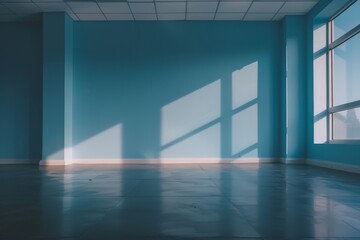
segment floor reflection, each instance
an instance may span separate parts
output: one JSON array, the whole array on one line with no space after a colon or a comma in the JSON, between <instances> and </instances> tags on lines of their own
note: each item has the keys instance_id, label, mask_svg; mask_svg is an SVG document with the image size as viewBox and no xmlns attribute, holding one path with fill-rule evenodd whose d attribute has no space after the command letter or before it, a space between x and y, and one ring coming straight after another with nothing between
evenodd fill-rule
<instances>
[{"instance_id":1,"label":"floor reflection","mask_svg":"<svg viewBox=\"0 0 360 240\"><path fill-rule=\"evenodd\" d=\"M63 168L39 168L35 166L0 166L0 239L183 239L207 239L250 238L255 239L360 238L360 176L307 166L288 166L277 164L269 164L259 165L206 164L202 165L160 165L92 166L71 166Z\"/></svg>"}]
</instances>

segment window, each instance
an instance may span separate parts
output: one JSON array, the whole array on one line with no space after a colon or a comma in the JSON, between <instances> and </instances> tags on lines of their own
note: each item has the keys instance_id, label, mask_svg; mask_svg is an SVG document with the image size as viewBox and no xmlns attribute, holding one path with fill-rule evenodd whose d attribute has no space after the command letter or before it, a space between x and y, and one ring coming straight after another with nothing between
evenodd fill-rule
<instances>
[{"instance_id":1,"label":"window","mask_svg":"<svg viewBox=\"0 0 360 240\"><path fill-rule=\"evenodd\" d=\"M334 142L348 140L360 140L360 14L360 1L354 1L348 6L342 10L331 19L328 24L329 34L329 45L328 50L329 62L329 73L328 77L329 83L329 92L328 96L329 108L329 140Z\"/></svg>"}]
</instances>

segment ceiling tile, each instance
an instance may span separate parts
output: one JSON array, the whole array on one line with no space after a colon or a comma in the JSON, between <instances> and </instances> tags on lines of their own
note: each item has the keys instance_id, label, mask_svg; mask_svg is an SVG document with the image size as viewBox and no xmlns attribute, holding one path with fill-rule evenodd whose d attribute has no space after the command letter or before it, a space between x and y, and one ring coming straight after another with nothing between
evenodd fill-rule
<instances>
[{"instance_id":1,"label":"ceiling tile","mask_svg":"<svg viewBox=\"0 0 360 240\"><path fill-rule=\"evenodd\" d=\"M106 18L111 21L111 20L116 21L130 21L134 20L134 19L132 14L105 14Z\"/></svg>"},{"instance_id":2,"label":"ceiling tile","mask_svg":"<svg viewBox=\"0 0 360 240\"><path fill-rule=\"evenodd\" d=\"M153 20L157 20L157 18L156 14L134 14L134 16L135 20L140 21L146 21Z\"/></svg>"},{"instance_id":3,"label":"ceiling tile","mask_svg":"<svg viewBox=\"0 0 360 240\"><path fill-rule=\"evenodd\" d=\"M113 3L111 2L115 3L118 3L122 2L126 3L129 1L125 0L97 0L96 1L98 3L103 3L101 2L108 3ZM93 0L94 2L95 0Z\"/></svg>"},{"instance_id":4,"label":"ceiling tile","mask_svg":"<svg viewBox=\"0 0 360 240\"><path fill-rule=\"evenodd\" d=\"M303 12L286 12L288 13L283 12L279 12L280 14L284 14L285 16L288 15L304 15L307 13Z\"/></svg>"},{"instance_id":5,"label":"ceiling tile","mask_svg":"<svg viewBox=\"0 0 360 240\"><path fill-rule=\"evenodd\" d=\"M127 14L131 13L128 3L120 2L99 2L98 4L101 9L103 13L125 13Z\"/></svg>"},{"instance_id":6,"label":"ceiling tile","mask_svg":"<svg viewBox=\"0 0 360 240\"><path fill-rule=\"evenodd\" d=\"M75 13L93 14L97 13L101 15L101 11L96 2L88 2L90 1L84 2L80 2L70 1L72 2L67 2L67 3Z\"/></svg>"},{"instance_id":7,"label":"ceiling tile","mask_svg":"<svg viewBox=\"0 0 360 240\"><path fill-rule=\"evenodd\" d=\"M156 2L187 2L184 0L153 0Z\"/></svg>"},{"instance_id":8,"label":"ceiling tile","mask_svg":"<svg viewBox=\"0 0 360 240\"><path fill-rule=\"evenodd\" d=\"M243 13L217 13L215 17L215 20L242 20L245 14Z\"/></svg>"},{"instance_id":9,"label":"ceiling tile","mask_svg":"<svg viewBox=\"0 0 360 240\"><path fill-rule=\"evenodd\" d=\"M311 10L315 5L317 3L314 1L304 1L300 2L286 2L279 12L282 13L301 13L305 14Z\"/></svg>"},{"instance_id":10,"label":"ceiling tile","mask_svg":"<svg viewBox=\"0 0 360 240\"><path fill-rule=\"evenodd\" d=\"M245 21L268 21L272 20L273 16L274 18L275 13L247 13L244 18Z\"/></svg>"},{"instance_id":11,"label":"ceiling tile","mask_svg":"<svg viewBox=\"0 0 360 240\"><path fill-rule=\"evenodd\" d=\"M159 13L181 13L185 12L186 3L184 2L157 2L156 5L156 11Z\"/></svg>"},{"instance_id":12,"label":"ceiling tile","mask_svg":"<svg viewBox=\"0 0 360 240\"><path fill-rule=\"evenodd\" d=\"M34 21L38 22L42 20L42 14L40 13L35 13L33 14L29 14L19 15L19 16L21 20L21 21L34 22L36 22Z\"/></svg>"},{"instance_id":13,"label":"ceiling tile","mask_svg":"<svg viewBox=\"0 0 360 240\"><path fill-rule=\"evenodd\" d=\"M187 13L186 19L189 20L213 20L215 15L215 13Z\"/></svg>"},{"instance_id":14,"label":"ceiling tile","mask_svg":"<svg viewBox=\"0 0 360 240\"><path fill-rule=\"evenodd\" d=\"M218 2L188 2L187 5L187 12L199 12L197 13L206 12L215 12L217 8L218 4Z\"/></svg>"},{"instance_id":15,"label":"ceiling tile","mask_svg":"<svg viewBox=\"0 0 360 240\"><path fill-rule=\"evenodd\" d=\"M61 2L49 2L45 3L43 2L39 2L35 4L37 5L45 12L60 12L62 11L71 12L71 9L65 4L67 3Z\"/></svg>"},{"instance_id":16,"label":"ceiling tile","mask_svg":"<svg viewBox=\"0 0 360 240\"><path fill-rule=\"evenodd\" d=\"M106 19L104 15L102 14L77 14L77 15L80 20L91 21L105 21Z\"/></svg>"},{"instance_id":17,"label":"ceiling tile","mask_svg":"<svg viewBox=\"0 0 360 240\"><path fill-rule=\"evenodd\" d=\"M33 1L29 0L0 0L0 2L4 2L5 4L5 2L10 3L14 3L25 2L30 3Z\"/></svg>"},{"instance_id":18,"label":"ceiling tile","mask_svg":"<svg viewBox=\"0 0 360 240\"><path fill-rule=\"evenodd\" d=\"M15 21L19 20L19 17L17 15L13 14L8 14L4 15L0 15L0 22Z\"/></svg>"},{"instance_id":19,"label":"ceiling tile","mask_svg":"<svg viewBox=\"0 0 360 240\"><path fill-rule=\"evenodd\" d=\"M153 0L128 0L128 2L153 2ZM106 0L104 0L104 1L105 1Z\"/></svg>"},{"instance_id":20,"label":"ceiling tile","mask_svg":"<svg viewBox=\"0 0 360 240\"><path fill-rule=\"evenodd\" d=\"M129 3L131 9L133 13L155 13L155 7L154 3L142 3L133 2Z\"/></svg>"},{"instance_id":21,"label":"ceiling tile","mask_svg":"<svg viewBox=\"0 0 360 240\"><path fill-rule=\"evenodd\" d=\"M161 20L185 20L185 12L183 13L159 13L158 15L158 19Z\"/></svg>"},{"instance_id":22,"label":"ceiling tile","mask_svg":"<svg viewBox=\"0 0 360 240\"><path fill-rule=\"evenodd\" d=\"M64 0L32 0L32 2L36 2L34 3L41 2L59 2L64 3ZM11 0L14 1L19 1L17 0Z\"/></svg>"},{"instance_id":23,"label":"ceiling tile","mask_svg":"<svg viewBox=\"0 0 360 240\"><path fill-rule=\"evenodd\" d=\"M76 21L76 20L80 20L79 19L76 14L72 13L68 13L71 18Z\"/></svg>"},{"instance_id":24,"label":"ceiling tile","mask_svg":"<svg viewBox=\"0 0 360 240\"><path fill-rule=\"evenodd\" d=\"M218 12L247 12L248 9L250 5L250 2L220 2L218 8Z\"/></svg>"},{"instance_id":25,"label":"ceiling tile","mask_svg":"<svg viewBox=\"0 0 360 240\"><path fill-rule=\"evenodd\" d=\"M188 4L190 2L219 2L219 0L187 0Z\"/></svg>"},{"instance_id":26,"label":"ceiling tile","mask_svg":"<svg viewBox=\"0 0 360 240\"><path fill-rule=\"evenodd\" d=\"M0 5L0 15L10 15L14 13L8 8L2 5Z\"/></svg>"},{"instance_id":27,"label":"ceiling tile","mask_svg":"<svg viewBox=\"0 0 360 240\"><path fill-rule=\"evenodd\" d=\"M254 13L275 13L283 6L284 2L253 2L249 10L249 12Z\"/></svg>"},{"instance_id":28,"label":"ceiling tile","mask_svg":"<svg viewBox=\"0 0 360 240\"><path fill-rule=\"evenodd\" d=\"M3 5L10 9L13 12L17 14L23 15L24 14L31 14L38 13L42 11L38 6L33 3L3 3Z\"/></svg>"},{"instance_id":29,"label":"ceiling tile","mask_svg":"<svg viewBox=\"0 0 360 240\"><path fill-rule=\"evenodd\" d=\"M285 14L276 14L272 20L277 21L278 21L284 18L285 16Z\"/></svg>"},{"instance_id":30,"label":"ceiling tile","mask_svg":"<svg viewBox=\"0 0 360 240\"><path fill-rule=\"evenodd\" d=\"M229 2L244 2L242 3L246 2L252 4L250 3L254 1L252 0L222 0L220 1ZM275 0L271 0L273 1Z\"/></svg>"},{"instance_id":31,"label":"ceiling tile","mask_svg":"<svg viewBox=\"0 0 360 240\"><path fill-rule=\"evenodd\" d=\"M219 0L187 0L187 2L219 2Z\"/></svg>"}]
</instances>

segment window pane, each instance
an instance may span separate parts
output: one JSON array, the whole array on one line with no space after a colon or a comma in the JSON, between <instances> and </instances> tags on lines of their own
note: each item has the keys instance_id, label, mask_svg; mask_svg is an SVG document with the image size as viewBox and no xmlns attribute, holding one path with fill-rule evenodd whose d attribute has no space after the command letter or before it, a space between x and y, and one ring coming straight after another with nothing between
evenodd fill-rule
<instances>
[{"instance_id":1,"label":"window pane","mask_svg":"<svg viewBox=\"0 0 360 240\"><path fill-rule=\"evenodd\" d=\"M340 15L334 19L334 41L345 33L349 31L360 23L360 19L359 15L360 11L360 1L357 1Z\"/></svg>"},{"instance_id":2,"label":"window pane","mask_svg":"<svg viewBox=\"0 0 360 240\"><path fill-rule=\"evenodd\" d=\"M354 101L360 100L360 63L359 59L360 53L360 34L357 35L342 44L334 49L334 58L333 69L334 73L333 82L333 105L335 106L343 104Z\"/></svg>"},{"instance_id":3,"label":"window pane","mask_svg":"<svg viewBox=\"0 0 360 240\"><path fill-rule=\"evenodd\" d=\"M356 109L352 109L335 113L333 115L333 139L336 140L356 139L360 139L360 108L354 108Z\"/></svg>"}]
</instances>

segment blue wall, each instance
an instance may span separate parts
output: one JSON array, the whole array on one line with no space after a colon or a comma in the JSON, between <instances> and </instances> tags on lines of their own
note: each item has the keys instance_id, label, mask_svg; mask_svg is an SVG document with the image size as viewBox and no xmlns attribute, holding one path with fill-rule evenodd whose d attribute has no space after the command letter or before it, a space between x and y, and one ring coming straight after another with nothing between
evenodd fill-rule
<instances>
[{"instance_id":1,"label":"blue wall","mask_svg":"<svg viewBox=\"0 0 360 240\"><path fill-rule=\"evenodd\" d=\"M43 18L43 57L44 61L43 66L43 133L42 160L71 160L71 150L72 140L72 113L73 59L73 20L65 13L44 13Z\"/></svg>"},{"instance_id":2,"label":"blue wall","mask_svg":"<svg viewBox=\"0 0 360 240\"><path fill-rule=\"evenodd\" d=\"M304 63L306 60L306 35L303 33L306 32L304 16L286 16L282 22L283 39L282 52L282 70L281 93L282 98L281 103L282 118L281 143L281 157L284 159L302 159L306 157L306 98L304 97L306 94L306 66Z\"/></svg>"},{"instance_id":3,"label":"blue wall","mask_svg":"<svg viewBox=\"0 0 360 240\"><path fill-rule=\"evenodd\" d=\"M360 165L360 148L358 144L343 144L315 143L314 134L314 103L314 89L313 84L314 79L313 75L314 71L313 62L313 36L314 27L330 18L332 15L349 1L339 0L335 0L331 1L323 0L308 14L307 19L307 92L307 103L308 107L307 112L307 123L308 127L307 132L307 158L319 160L323 160L358 165Z\"/></svg>"},{"instance_id":4,"label":"blue wall","mask_svg":"<svg viewBox=\"0 0 360 240\"><path fill-rule=\"evenodd\" d=\"M74 26L74 82L73 115L73 159L94 158L156 158L161 157L172 158L211 157L278 157L279 151L280 107L280 24L276 22L263 23L219 22L77 22Z\"/></svg>"},{"instance_id":5,"label":"blue wall","mask_svg":"<svg viewBox=\"0 0 360 240\"><path fill-rule=\"evenodd\" d=\"M0 23L0 116L0 162L9 160L21 162L25 161L36 162L41 159L42 109L42 29L41 23Z\"/></svg>"},{"instance_id":6,"label":"blue wall","mask_svg":"<svg viewBox=\"0 0 360 240\"><path fill-rule=\"evenodd\" d=\"M75 22L73 42L68 40L70 48L74 43L73 76L71 65L65 73L73 77L73 103L64 102L70 98L65 97L63 104L74 108L64 117L69 117L73 112L72 125L73 159L140 158L169 158L266 157L280 157L285 145L281 145L280 138L286 131L280 127L285 123L280 111L286 102L281 99L281 78L286 79L285 71L280 67L291 63L294 67L290 74L295 78L294 89L300 91L291 108L305 109L303 104L306 100L306 122L300 120L299 124L308 130L299 134L300 144L306 138L306 148L296 148L295 154L289 157L303 157L322 160L359 164L360 150L357 145L314 143L313 60L313 24L326 20L343 1L322 1L307 17L306 99L300 94L302 90L295 85L304 78L301 74L304 68L301 63L301 49L295 49L299 58L288 63L281 53L285 43L294 37L297 42L303 37L298 31L291 32L291 25L296 25L304 20L295 17L286 19L283 28L279 22L262 23L246 22ZM0 122L0 159L30 160L35 162L41 158L42 142L42 25L38 23L2 23L0 27L2 36L0 40L1 99L0 104L1 115ZM49 151L49 155L62 151L62 146Z\"/></svg>"}]
</instances>

